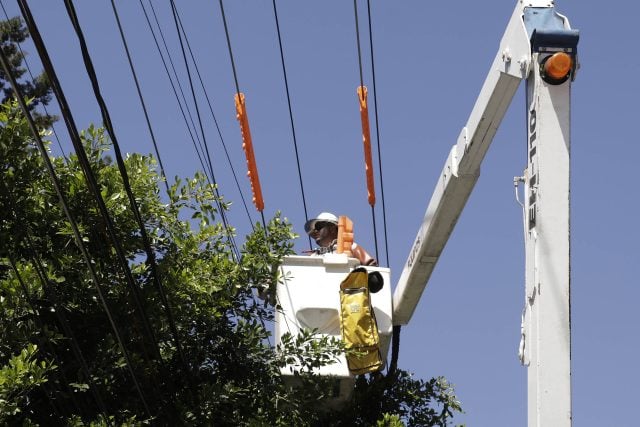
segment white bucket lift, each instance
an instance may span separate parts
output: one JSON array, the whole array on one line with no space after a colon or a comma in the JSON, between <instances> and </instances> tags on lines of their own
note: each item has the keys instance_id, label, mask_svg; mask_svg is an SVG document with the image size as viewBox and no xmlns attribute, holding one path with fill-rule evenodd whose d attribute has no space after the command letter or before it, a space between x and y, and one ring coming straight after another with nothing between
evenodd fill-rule
<instances>
[{"instance_id":1,"label":"white bucket lift","mask_svg":"<svg viewBox=\"0 0 640 427\"><path fill-rule=\"evenodd\" d=\"M277 301L283 309L277 311L275 321L275 338L279 344L283 335L288 332L295 337L301 329L316 329L319 335L341 338L340 323L340 284L353 269L360 265L356 258L348 258L346 254L329 253L321 256L285 256L281 269L282 282L277 284ZM385 361L392 334L392 310L390 282L390 270L387 268L366 266L368 272L378 271L383 276L384 284L379 292L370 295L379 331L381 357ZM345 357L343 354L337 362L317 369L315 372L321 375L333 376L340 381L339 395L335 397L337 401L345 400L350 396L354 382L354 376L350 374ZM282 369L282 375L291 376L296 366L287 366Z\"/></svg>"}]
</instances>

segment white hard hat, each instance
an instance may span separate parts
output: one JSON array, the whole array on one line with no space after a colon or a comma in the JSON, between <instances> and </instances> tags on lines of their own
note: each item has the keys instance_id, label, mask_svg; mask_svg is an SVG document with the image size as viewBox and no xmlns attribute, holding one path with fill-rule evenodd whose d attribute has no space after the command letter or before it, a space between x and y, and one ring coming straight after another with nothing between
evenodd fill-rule
<instances>
[{"instance_id":1,"label":"white hard hat","mask_svg":"<svg viewBox=\"0 0 640 427\"><path fill-rule=\"evenodd\" d=\"M304 229L307 234L314 229L316 222L330 222L337 225L338 223L338 217L331 213L327 212L323 212L319 214L314 218L309 220L305 223Z\"/></svg>"}]
</instances>

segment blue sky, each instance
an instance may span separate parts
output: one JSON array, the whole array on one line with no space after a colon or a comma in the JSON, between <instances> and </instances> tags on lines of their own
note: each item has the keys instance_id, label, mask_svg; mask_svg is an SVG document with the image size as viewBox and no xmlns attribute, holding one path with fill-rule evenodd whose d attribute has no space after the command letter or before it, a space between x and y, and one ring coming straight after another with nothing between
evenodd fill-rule
<instances>
[{"instance_id":1,"label":"blue sky","mask_svg":"<svg viewBox=\"0 0 640 427\"><path fill-rule=\"evenodd\" d=\"M633 426L640 371L637 364L639 244L636 165L640 150L635 128L640 111L638 104L640 63L633 34L640 7L635 1L612 0L604 6L559 0L556 6L580 32L579 55L581 67L573 85L571 229L572 257L572 355L573 415L575 426ZM483 163L480 178L411 321L402 331L399 365L423 378L444 374L453 384L466 412L456 420L474 426L526 424L526 370L519 365L517 354L524 294L524 248L520 207L515 202L512 181L526 166L525 104L521 87ZM372 13L390 266L394 280L398 279L444 161L469 115L515 5L515 1L373 2ZM301 2L280 0L278 9L309 216L325 210L350 216L355 222L356 240L375 253L370 208L367 202L356 88L360 84L352 1ZM271 1L226 1L225 6L240 87L245 95L268 218L280 209L301 234L304 217ZM168 176L189 176L200 167L138 2L121 1L117 4ZM77 2L76 6L122 150L150 153L153 149L108 0ZM245 198L251 199L233 100L235 89L218 2L191 1L178 5ZM63 2L32 1L31 5L79 127L101 121ZM210 115L202 113L221 192L235 204L229 217L242 238L249 224ZM184 86L189 90L167 2L154 2ZM359 1L365 84L369 87L371 112L373 101L365 2ZM380 258L385 261L379 180L377 217ZM34 48L27 46L32 67L40 68ZM66 150L70 149L63 126L57 126ZM12 15L19 14L16 4L6 1L5 6ZM297 250L307 249L307 239L298 239ZM250 204L253 222L260 219Z\"/></svg>"}]
</instances>

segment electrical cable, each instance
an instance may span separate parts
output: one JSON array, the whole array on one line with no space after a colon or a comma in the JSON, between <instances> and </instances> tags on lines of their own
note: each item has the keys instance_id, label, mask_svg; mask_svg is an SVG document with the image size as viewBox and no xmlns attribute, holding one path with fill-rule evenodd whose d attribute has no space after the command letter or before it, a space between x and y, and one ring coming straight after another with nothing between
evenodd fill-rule
<instances>
[{"instance_id":1,"label":"electrical cable","mask_svg":"<svg viewBox=\"0 0 640 427\"><path fill-rule=\"evenodd\" d=\"M44 339L45 335L45 330L44 325L41 321L40 317L40 313L35 304L33 298L28 289L18 269L17 263L9 251L7 255L14 274L20 285L28 305L34 314L34 321L43 332L43 348L53 357L53 361L57 359L58 366L61 366L60 359L56 355L50 342ZM50 406L60 421L63 419L61 412L51 396L52 393L47 386L46 383L42 384ZM63 375L65 378L63 383L66 387L70 397L75 406L77 411L81 412L81 407L75 398L73 391L69 387L69 383L61 370L57 370L59 374ZM95 389L91 391L95 393Z\"/></svg>"},{"instance_id":2,"label":"electrical cable","mask_svg":"<svg viewBox=\"0 0 640 427\"><path fill-rule=\"evenodd\" d=\"M230 58L233 74L236 89L236 93L240 95L240 92L235 65L230 39L227 23L222 0L219 0L220 9L224 27Z\"/></svg>"},{"instance_id":3,"label":"electrical cable","mask_svg":"<svg viewBox=\"0 0 640 427\"><path fill-rule=\"evenodd\" d=\"M19 104L24 113L34 137L35 141L42 156L63 209L72 229L75 241L84 259L93 282L95 286L101 303L106 313L117 341L125 359L128 369L142 403L148 416L151 417L151 412L134 371L131 358L123 342L121 335L106 301L105 295L103 293L93 264L79 230L78 226L69 209L66 197L63 193L60 183L34 121L23 98L22 94L10 70L7 59L0 48L0 61L14 89ZM24 0L18 0L24 18L36 46L43 46L40 35L35 26L29 9ZM45 50L43 63L51 64Z\"/></svg>"},{"instance_id":4,"label":"electrical cable","mask_svg":"<svg viewBox=\"0 0 640 427\"><path fill-rule=\"evenodd\" d=\"M147 126L155 151L157 157L161 175L165 184L167 193L169 193L169 187L167 179L157 143L150 120L148 112L145 104L136 72L132 60L126 39L123 30L117 9L113 0L111 2L111 3L118 28L130 68L135 84L137 92L144 114Z\"/></svg>"},{"instance_id":5,"label":"electrical cable","mask_svg":"<svg viewBox=\"0 0 640 427\"><path fill-rule=\"evenodd\" d=\"M224 27L225 33L232 69L236 89L237 103L243 104L243 96L240 91L234 59L231 45L230 36L228 29L224 8L222 0L219 0L219 4ZM265 231L265 235L267 232L267 228L263 212L261 208L257 208L260 210L263 227ZM245 141L245 144L249 144L249 142ZM241 132L243 127L241 123ZM249 162L249 157L247 157L247 161ZM253 160L253 161L255 165L255 160ZM253 157L253 154L250 155ZM253 187L253 180L252 185Z\"/></svg>"},{"instance_id":6,"label":"electrical cable","mask_svg":"<svg viewBox=\"0 0 640 427\"><path fill-rule=\"evenodd\" d=\"M372 75L374 100L375 125L376 131L377 150L380 180L380 187L382 204L383 222L384 240L386 260L386 266L390 265L389 257L387 231L386 210L383 174L382 159L380 137L379 122L377 96L376 76L375 71L374 54L372 30L372 22L371 15L370 0L367 0L368 22L369 31L370 51ZM374 233L377 240L377 234Z\"/></svg>"},{"instance_id":7,"label":"electrical cable","mask_svg":"<svg viewBox=\"0 0 640 427\"><path fill-rule=\"evenodd\" d=\"M52 122L51 128L57 143L58 147L62 154L63 158L68 161L68 159L60 141L54 125ZM16 43L21 55L24 60L27 70L32 80L35 81L35 78L32 72L26 57L21 47L20 43ZM2 9L6 19L8 20L10 19L6 10L4 6L4 1L0 0L0 6ZM47 116L50 116L45 104L43 102L42 106L44 111Z\"/></svg>"},{"instance_id":8,"label":"electrical cable","mask_svg":"<svg viewBox=\"0 0 640 427\"><path fill-rule=\"evenodd\" d=\"M173 59L161 26L154 6L152 0L148 0L152 13L166 52L173 74L181 94L182 100L188 113L190 124L201 147L203 145L197 132L197 128L190 109L189 108L188 102L179 78ZM146 17L147 14L141 0L139 0ZM160 49L158 46L158 48L161 58L164 58ZM151 24L149 24L152 34L154 34ZM167 71L170 81L172 81L168 71ZM206 171L204 165L202 169ZM147 21L149 21L148 16Z\"/></svg>"},{"instance_id":9,"label":"electrical cable","mask_svg":"<svg viewBox=\"0 0 640 427\"><path fill-rule=\"evenodd\" d=\"M64 313L64 309L61 306L55 290L49 284L50 282L40 259L35 250L33 241L27 228L25 232L26 241L28 246L27 249L32 259L34 267L41 283L42 288L45 294L55 308L55 314L62 328L64 333L70 340L72 351L80 364L81 369L96 401L102 413L107 417L107 411L106 406L91 376L87 362L83 355L79 344Z\"/></svg>"},{"instance_id":10,"label":"electrical cable","mask_svg":"<svg viewBox=\"0 0 640 427\"><path fill-rule=\"evenodd\" d=\"M367 1L368 8L369 34L370 38L371 58L374 87L374 103L376 123L376 131L378 146L378 156L381 174L381 166L380 145L378 119L376 94L373 52L372 29L370 7L369 1ZM392 356L388 372L389 377L396 372L399 350L401 326L394 326L392 336ZM354 7L356 27L356 33L358 49L358 56L360 73L361 87L363 84L363 78L359 30L357 4L357 0L354 0ZM378 255L377 233L374 207L372 205L372 217L374 232L376 258ZM387 265L389 265L388 250L386 235L386 218L385 220L385 251L387 258ZM383 213L384 211L384 195L383 197ZM381 187L382 185L382 173L381 175Z\"/></svg>"},{"instance_id":11,"label":"electrical cable","mask_svg":"<svg viewBox=\"0 0 640 427\"><path fill-rule=\"evenodd\" d=\"M355 21L356 35L358 58L360 82L360 88L362 88L362 101L366 101L366 88L364 88L363 75L363 71L361 49L360 39L359 22L358 13L357 0L353 0ZM371 205L372 222L375 247L376 259L379 259L378 250L377 229L376 224L374 204L370 201ZM370 157L369 145L367 140L365 151L365 155ZM367 123L367 137L368 135L368 121ZM362 110L362 103L361 108Z\"/></svg>"},{"instance_id":12,"label":"electrical cable","mask_svg":"<svg viewBox=\"0 0 640 427\"><path fill-rule=\"evenodd\" d=\"M190 373L186 358L183 352L173 314L166 294L160 279L154 252L149 239L144 222L140 213L139 207L131 188L128 174L120 148L106 104L102 96L96 74L81 27L72 0L65 0L66 7L80 43L83 58L95 96L100 108L104 124L112 141L117 163L130 204L141 235L143 244L147 257L147 263L150 267L152 279L163 304L177 351L182 361L186 373ZM112 1L112 5L117 18L115 6Z\"/></svg>"},{"instance_id":13,"label":"electrical cable","mask_svg":"<svg viewBox=\"0 0 640 427\"><path fill-rule=\"evenodd\" d=\"M179 88L186 106L183 108L182 104L172 77L154 31L147 12L142 0L140 0L140 4L146 19L149 29L151 33L173 91L176 100L184 121L186 127L191 139L198 158L204 172L208 177L207 171L196 141L196 137L200 143L198 135L193 132L187 118L187 113L195 130L195 124L188 106L174 66L173 61L167 47L163 32L159 25L159 23L152 4L150 2L155 19L157 25L165 47L172 68L177 81L178 88ZM185 107L187 112L185 113Z\"/></svg>"},{"instance_id":14,"label":"electrical cable","mask_svg":"<svg viewBox=\"0 0 640 427\"><path fill-rule=\"evenodd\" d=\"M165 49L167 53L167 56L182 98L181 102L171 75L151 23L147 12L142 0L139 1L141 6L161 59L166 73L173 90L178 106L182 114L187 130L189 134L202 169L209 182L213 181L203 160L204 150L200 137L197 132L195 123L187 101L171 55L167 45L165 37L156 14L155 9L151 0L149 3ZM184 102L184 109L181 103Z\"/></svg>"},{"instance_id":15,"label":"electrical cable","mask_svg":"<svg viewBox=\"0 0 640 427\"><path fill-rule=\"evenodd\" d=\"M234 168L225 142L215 114L213 110L212 103L207 92L194 55L190 45L188 36L183 25L178 11L176 9L176 16L188 50L204 95L211 114L227 160L229 165L246 213L251 227L255 230L253 223L247 204Z\"/></svg>"},{"instance_id":16,"label":"electrical cable","mask_svg":"<svg viewBox=\"0 0 640 427\"><path fill-rule=\"evenodd\" d=\"M401 326L399 325L394 325L392 335L392 350L391 361L387 372L387 376L393 376L397 369L397 365L399 353L400 342L400 338Z\"/></svg>"},{"instance_id":17,"label":"electrical cable","mask_svg":"<svg viewBox=\"0 0 640 427\"><path fill-rule=\"evenodd\" d=\"M229 243L236 261L240 259L240 254L237 247L229 226L227 216L221 201L210 155L205 135L204 128L193 84L193 80L191 74L183 42L177 17L177 9L174 0L170 0L174 21L180 44L183 58L193 99L194 104L202 138L203 140L211 175L214 193L216 197L216 204L217 204L227 237Z\"/></svg>"},{"instance_id":18,"label":"electrical cable","mask_svg":"<svg viewBox=\"0 0 640 427\"><path fill-rule=\"evenodd\" d=\"M242 103L242 96L240 90L238 81L236 68L231 45L230 36L228 29L224 8L222 0L219 0L219 4L227 43L232 69L236 90L237 97L240 103ZM265 233L267 229L266 224L263 214L261 210L261 217ZM241 129L242 131L242 124Z\"/></svg>"},{"instance_id":19,"label":"electrical cable","mask_svg":"<svg viewBox=\"0 0 640 427\"><path fill-rule=\"evenodd\" d=\"M357 4L357 0L354 0L353 4L354 4L355 27L356 29L357 48L358 54L359 69L360 83L361 88L364 86L363 81L363 71L361 55L360 37L359 26L358 11ZM364 93L363 98L364 100Z\"/></svg>"},{"instance_id":20,"label":"electrical cable","mask_svg":"<svg viewBox=\"0 0 640 427\"><path fill-rule=\"evenodd\" d=\"M286 94L292 133L299 181L302 198L305 217L305 221L306 223L309 219L304 189L301 168L301 164L299 155L296 135L292 110L290 93L289 88L282 43L281 34L276 4L276 0L272 0L277 33L284 80ZM309 248L312 249L312 243L311 238L308 234Z\"/></svg>"},{"instance_id":21,"label":"electrical cable","mask_svg":"<svg viewBox=\"0 0 640 427\"><path fill-rule=\"evenodd\" d=\"M146 333L155 351L156 358L161 361L160 352L155 335L150 325L149 320L142 302L141 296L132 273L112 219L107 208L98 183L85 151L72 114L63 92L47 51L36 24L25 0L19 0L22 9L24 5L23 15L32 35L33 40L58 101L70 136L89 188L95 199L116 253L117 258L121 267Z\"/></svg>"},{"instance_id":22,"label":"electrical cable","mask_svg":"<svg viewBox=\"0 0 640 427\"><path fill-rule=\"evenodd\" d=\"M200 133L199 140L203 154L206 154L205 158L208 167L210 179L214 185L217 185L217 181L215 178L215 174L213 170L212 160L208 150L208 146L198 103L194 88L193 82L184 44L182 35L177 18L177 9L173 0L170 0L174 22L180 45L184 64L187 74L191 95L199 125Z\"/></svg>"},{"instance_id":23,"label":"electrical cable","mask_svg":"<svg viewBox=\"0 0 640 427\"><path fill-rule=\"evenodd\" d=\"M374 242L376 257L376 261L377 263L379 259L378 244L378 237L376 221L375 209L373 205L371 205L371 211L373 230Z\"/></svg>"},{"instance_id":24,"label":"electrical cable","mask_svg":"<svg viewBox=\"0 0 640 427\"><path fill-rule=\"evenodd\" d=\"M220 0L219 3L227 42L236 90L236 109L239 115L241 111L245 114L244 118L246 121L246 112L243 108L244 106L244 96L241 94L238 81L228 28L222 0ZM264 215L263 209L258 207L258 202L256 206L259 210L265 236L265 241L268 246L268 230ZM253 164L255 168L255 160L253 157L252 148L249 149L251 154L247 153L246 145L251 146L249 135L249 141L245 141L245 153L247 156L247 162L249 165L249 169L251 172L251 168L249 158L253 159ZM248 124L245 130L241 120L240 124L244 139L245 131L248 135ZM263 328L267 329L262 315L258 315ZM256 175L250 178L256 179L259 190L259 182ZM257 304L254 296L252 292L252 297L254 304ZM254 203L256 200L256 194L254 191ZM257 174L257 170L253 171ZM252 182L252 190L253 188L253 181ZM240 106L242 109L238 109Z\"/></svg>"},{"instance_id":25,"label":"electrical cable","mask_svg":"<svg viewBox=\"0 0 640 427\"><path fill-rule=\"evenodd\" d=\"M174 22L177 21L177 27L181 28L191 57L206 98L213 118L224 148L235 179L241 196L251 223L251 227L254 227L247 208L241 191L227 151L220 131L213 110L210 100L206 92L202 78L198 69L197 64L189 43L188 37L181 21L177 8L175 8ZM143 3L140 1L141 6L147 20L148 25L153 37L160 55L168 77L170 81L179 106L181 106L174 84L165 61L154 31ZM170 63L184 99L184 93L179 82L173 61L166 43L166 41L156 13L152 3L150 2L152 12L166 51L169 58ZM237 260L241 260L241 256L236 248L235 256ZM201 164L203 164L203 168L206 172L206 169L201 159ZM265 327L263 319L261 318L262 325ZM180 37L180 31L178 28L178 34ZM254 304L256 304L255 298L253 298ZM183 51L183 58L185 58L184 53L184 48ZM182 42L180 38L181 45L182 47ZM263 225L264 223L264 217L263 219ZM186 105L186 98L185 103ZM184 118L184 111L183 116ZM186 123L186 116L185 121Z\"/></svg>"},{"instance_id":26,"label":"electrical cable","mask_svg":"<svg viewBox=\"0 0 640 427\"><path fill-rule=\"evenodd\" d=\"M241 100L242 98L240 90L238 81L236 68L231 45L230 36L228 29L226 17L222 0L219 0L220 9L224 27L225 33L232 69L236 90L237 97ZM266 234L267 228L263 212L261 211L261 217L263 226Z\"/></svg>"}]
</instances>

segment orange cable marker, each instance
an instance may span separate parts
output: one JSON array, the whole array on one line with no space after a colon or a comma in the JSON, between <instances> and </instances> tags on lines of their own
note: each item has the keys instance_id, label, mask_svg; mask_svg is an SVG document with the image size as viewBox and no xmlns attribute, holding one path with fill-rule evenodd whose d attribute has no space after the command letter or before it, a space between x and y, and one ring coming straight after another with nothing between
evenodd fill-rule
<instances>
[{"instance_id":1,"label":"orange cable marker","mask_svg":"<svg viewBox=\"0 0 640 427\"><path fill-rule=\"evenodd\" d=\"M249 178L253 195L253 202L256 208L260 213L264 210L264 205L258 173L255 158L250 130L246 110L244 94L239 93L234 96L238 121L239 121L243 142L243 148L247 161L247 166L248 170L247 175Z\"/></svg>"},{"instance_id":2,"label":"orange cable marker","mask_svg":"<svg viewBox=\"0 0 640 427\"><path fill-rule=\"evenodd\" d=\"M365 164L365 168L368 193L368 201L371 206L375 206L375 195L374 182L372 158L371 150L370 133L369 119L367 103L367 88L364 86L358 86L357 91L360 107L364 148Z\"/></svg>"}]
</instances>

